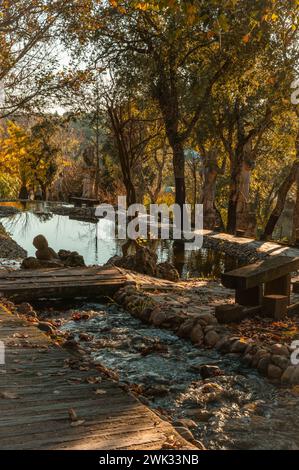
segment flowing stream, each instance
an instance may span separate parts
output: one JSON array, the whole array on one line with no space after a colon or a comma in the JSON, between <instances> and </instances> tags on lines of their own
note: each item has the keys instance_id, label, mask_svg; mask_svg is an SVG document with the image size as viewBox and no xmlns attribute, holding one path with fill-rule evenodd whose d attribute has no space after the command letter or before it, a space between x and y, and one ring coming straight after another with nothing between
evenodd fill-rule
<instances>
[{"instance_id":1,"label":"flowing stream","mask_svg":"<svg viewBox=\"0 0 299 470\"><path fill-rule=\"evenodd\" d=\"M254 370L245 368L235 354L221 355L214 350L197 349L190 343L177 337L171 332L146 325L115 305L105 305L94 303L81 303L68 308L56 306L40 308L40 315L45 318L58 321L60 331L71 339L77 341L95 363L100 363L118 375L120 383L129 385L138 395L141 400L153 409L161 413L176 425L188 427L196 439L201 441L209 449L299 449L299 399L296 393L291 394L285 389L272 385ZM219 367L221 375L202 380L200 373L201 365L214 365Z\"/></svg>"}]
</instances>

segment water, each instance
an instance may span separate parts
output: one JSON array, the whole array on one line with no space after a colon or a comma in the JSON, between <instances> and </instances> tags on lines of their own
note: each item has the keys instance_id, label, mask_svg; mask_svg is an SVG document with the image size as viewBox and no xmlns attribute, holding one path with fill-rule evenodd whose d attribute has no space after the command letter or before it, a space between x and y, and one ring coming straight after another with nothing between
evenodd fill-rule
<instances>
[{"instance_id":1,"label":"water","mask_svg":"<svg viewBox=\"0 0 299 470\"><path fill-rule=\"evenodd\" d=\"M33 238L39 234L43 235L47 238L49 245L57 252L62 249L77 251L83 256L87 265L100 264L105 264L109 258L119 252L119 248L115 240L99 240L97 234L105 224L105 220L100 221L98 224L70 219L68 216L56 215L51 212L53 205L49 203L37 202L32 203L28 202L25 207L21 207L23 211L13 216L2 218L1 222L5 228L16 242L26 250L29 256L34 256L36 249L32 244ZM20 202L12 204L20 208Z\"/></svg>"},{"instance_id":2,"label":"water","mask_svg":"<svg viewBox=\"0 0 299 470\"><path fill-rule=\"evenodd\" d=\"M107 306L95 303L75 304L65 311L56 306L41 309L40 313L45 319L58 320L61 333L70 339L77 341L93 362L102 364L116 375L120 383L127 386L146 404L174 423L185 419L192 420L192 432L195 438L203 442L208 449L299 449L299 429L297 413L299 402L299 398L282 389L273 386L255 371L244 367L236 356L231 354L224 356L213 350L197 349L189 342L180 339L168 331L143 324L126 312L114 305ZM222 375L204 380L200 376L199 367L204 364L218 365ZM84 319L77 318L84 313Z\"/></svg>"},{"instance_id":3,"label":"water","mask_svg":"<svg viewBox=\"0 0 299 470\"><path fill-rule=\"evenodd\" d=\"M72 220L68 216L53 214L53 207L59 203L31 202L22 203L16 202L13 203L1 203L1 205L8 205L17 207L23 211L13 216L1 218L1 222L5 228L11 235L14 240L28 252L28 256L34 256L36 251L31 242L36 235L41 234L47 238L49 245L57 252L61 249L79 252L84 258L87 265L104 264L113 256L121 253L120 241L107 237L110 227L109 222L101 219L98 224L84 221ZM172 241L162 240L156 248L159 261L169 261L174 264L183 278L194 277L211 279L218 278L222 272L232 269L238 265L238 261L220 252L204 249L184 252L179 245L175 247Z\"/></svg>"}]
</instances>

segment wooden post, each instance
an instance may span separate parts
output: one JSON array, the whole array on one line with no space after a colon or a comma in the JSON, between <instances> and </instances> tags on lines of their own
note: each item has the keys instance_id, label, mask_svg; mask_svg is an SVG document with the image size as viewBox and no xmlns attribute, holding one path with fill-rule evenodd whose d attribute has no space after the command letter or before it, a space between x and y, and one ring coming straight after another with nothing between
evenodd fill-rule
<instances>
[{"instance_id":1,"label":"wooden post","mask_svg":"<svg viewBox=\"0 0 299 470\"><path fill-rule=\"evenodd\" d=\"M291 276L292 275L288 274L286 275L271 281L265 284L264 293L264 295L280 295L287 296L288 300L288 305L290 305L291 280Z\"/></svg>"},{"instance_id":2,"label":"wooden post","mask_svg":"<svg viewBox=\"0 0 299 470\"><path fill-rule=\"evenodd\" d=\"M237 289L235 293L235 302L240 305L247 306L256 306L261 305L263 290L261 285L248 289Z\"/></svg>"},{"instance_id":3,"label":"wooden post","mask_svg":"<svg viewBox=\"0 0 299 470\"><path fill-rule=\"evenodd\" d=\"M287 296L279 295L268 295L263 297L262 308L262 312L264 316L268 316L277 320L281 320L286 317L287 312L288 298Z\"/></svg>"}]
</instances>

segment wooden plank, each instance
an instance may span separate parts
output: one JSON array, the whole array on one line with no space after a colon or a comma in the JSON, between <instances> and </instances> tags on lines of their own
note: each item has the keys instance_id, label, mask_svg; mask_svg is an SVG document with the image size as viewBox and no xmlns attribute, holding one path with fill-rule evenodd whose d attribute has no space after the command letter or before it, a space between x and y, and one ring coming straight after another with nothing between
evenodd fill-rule
<instances>
[{"instance_id":1,"label":"wooden plank","mask_svg":"<svg viewBox=\"0 0 299 470\"><path fill-rule=\"evenodd\" d=\"M50 277L77 276L99 275L100 276L113 276L117 274L119 275L120 271L115 268L93 267L87 268L83 267L81 268L46 268L34 270L21 270L10 272L6 270L0 270L0 279L6 279L31 278Z\"/></svg>"},{"instance_id":2,"label":"wooden plank","mask_svg":"<svg viewBox=\"0 0 299 470\"><path fill-rule=\"evenodd\" d=\"M222 274L221 279L224 286L228 288L237 289L248 289L273 280L283 276L291 272L299 270L299 257L292 258L285 256L278 256L236 269L227 273Z\"/></svg>"},{"instance_id":3,"label":"wooden plank","mask_svg":"<svg viewBox=\"0 0 299 470\"><path fill-rule=\"evenodd\" d=\"M188 443L178 435L172 426L161 419L133 396L123 390L114 382L106 378L97 366L90 365L90 369L86 371L80 370L80 358L74 358L77 362L77 368L64 368L65 360L71 357L65 350L51 343L47 337L29 323L0 310L0 339L3 340L2 331L10 333L11 338L5 339L6 349L6 374L1 374L0 393L0 449L24 450L29 449L138 449L161 449L170 436L175 436L178 449L194 449L193 445ZM23 349L13 342L22 342L20 338L13 338L13 334L25 331L28 335L29 346ZM81 426L73 427L69 417L68 409L74 409L79 419L84 420ZM100 378L100 383L88 384L84 379L91 376ZM4 391L16 394L16 399L2 397ZM22 362L22 369L18 370L21 364L12 362L15 360ZM83 381L78 383L73 383L74 377ZM38 347L43 348L46 343L47 349L35 349ZM94 393L100 388L101 394Z\"/></svg>"},{"instance_id":4,"label":"wooden plank","mask_svg":"<svg viewBox=\"0 0 299 470\"><path fill-rule=\"evenodd\" d=\"M116 292L126 281L126 275L121 274L119 270L112 268L91 267L93 268L73 268L21 271L8 273L0 272L0 291L4 296L20 301L24 301L42 297L46 298L53 297L71 298L69 297L103 296L110 295Z\"/></svg>"}]
</instances>

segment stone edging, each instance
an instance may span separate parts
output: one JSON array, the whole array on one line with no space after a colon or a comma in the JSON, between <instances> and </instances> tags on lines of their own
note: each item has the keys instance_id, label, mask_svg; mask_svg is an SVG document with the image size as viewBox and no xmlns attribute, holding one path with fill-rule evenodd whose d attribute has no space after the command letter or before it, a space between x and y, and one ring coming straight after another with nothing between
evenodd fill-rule
<instances>
[{"instance_id":1,"label":"stone edging","mask_svg":"<svg viewBox=\"0 0 299 470\"><path fill-rule=\"evenodd\" d=\"M285 344L262 345L252 341L235 336L223 325L219 324L215 316L210 313L204 313L193 316L188 315L183 309L167 307L157 302L131 282L115 294L114 300L135 317L146 323L173 331L178 337L191 340L194 346L204 348L214 348L223 354L230 353L238 354L244 366L256 368L263 375L267 377L274 383L288 385L299 385L299 366L291 365L290 358L292 350Z\"/></svg>"}]
</instances>

